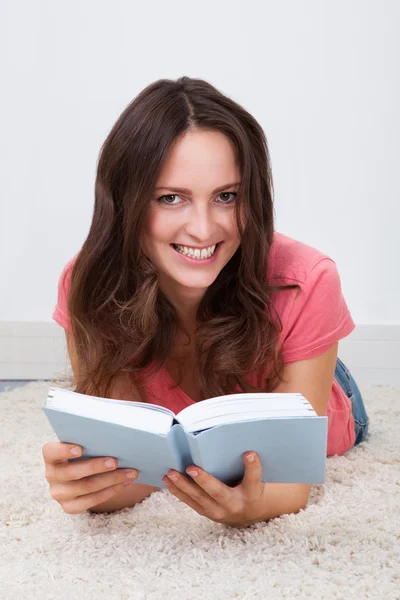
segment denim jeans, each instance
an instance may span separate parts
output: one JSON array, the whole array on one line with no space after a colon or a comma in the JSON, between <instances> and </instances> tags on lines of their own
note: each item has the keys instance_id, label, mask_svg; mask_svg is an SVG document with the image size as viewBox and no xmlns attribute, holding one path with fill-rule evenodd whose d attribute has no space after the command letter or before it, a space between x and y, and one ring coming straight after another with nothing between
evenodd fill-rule
<instances>
[{"instance_id":1,"label":"denim jeans","mask_svg":"<svg viewBox=\"0 0 400 600\"><path fill-rule=\"evenodd\" d=\"M355 441L354 446L359 444L365 440L368 432L369 420L361 393L356 383L349 370L341 360L337 357L335 372L334 377L345 392L351 401L355 427L356 440Z\"/></svg>"}]
</instances>

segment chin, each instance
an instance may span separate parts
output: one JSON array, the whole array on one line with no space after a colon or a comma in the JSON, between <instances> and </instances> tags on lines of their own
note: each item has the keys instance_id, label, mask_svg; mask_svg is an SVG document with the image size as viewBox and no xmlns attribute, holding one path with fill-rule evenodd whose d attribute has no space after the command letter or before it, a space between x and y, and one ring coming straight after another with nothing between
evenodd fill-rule
<instances>
[{"instance_id":1,"label":"chin","mask_svg":"<svg viewBox=\"0 0 400 600\"><path fill-rule=\"evenodd\" d=\"M201 277L187 277L183 278L177 274L175 277L173 273L169 273L169 277L177 284L182 287L188 288L199 289L206 289L214 282L218 275L218 273L211 277L210 276L206 277L205 276Z\"/></svg>"}]
</instances>

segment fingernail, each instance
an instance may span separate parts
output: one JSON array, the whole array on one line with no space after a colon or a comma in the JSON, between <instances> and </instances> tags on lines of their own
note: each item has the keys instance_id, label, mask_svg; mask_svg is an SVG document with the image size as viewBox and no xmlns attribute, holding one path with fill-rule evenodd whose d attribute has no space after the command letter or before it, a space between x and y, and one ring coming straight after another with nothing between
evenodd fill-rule
<instances>
[{"instance_id":1,"label":"fingernail","mask_svg":"<svg viewBox=\"0 0 400 600\"><path fill-rule=\"evenodd\" d=\"M195 477L198 476L198 471L194 470L189 470L187 471L186 471L191 477Z\"/></svg>"},{"instance_id":2,"label":"fingernail","mask_svg":"<svg viewBox=\"0 0 400 600\"><path fill-rule=\"evenodd\" d=\"M137 477L137 476L136 472L130 471L132 472L127 472L126 474L126 478L129 479L133 479Z\"/></svg>"},{"instance_id":3,"label":"fingernail","mask_svg":"<svg viewBox=\"0 0 400 600\"><path fill-rule=\"evenodd\" d=\"M77 456L81 454L81 448L77 446L74 446L70 451L72 455Z\"/></svg>"},{"instance_id":4,"label":"fingernail","mask_svg":"<svg viewBox=\"0 0 400 600\"><path fill-rule=\"evenodd\" d=\"M251 454L246 457L248 462L252 462L256 459L255 458L254 454Z\"/></svg>"},{"instance_id":5,"label":"fingernail","mask_svg":"<svg viewBox=\"0 0 400 600\"><path fill-rule=\"evenodd\" d=\"M114 461L111 459L107 459L105 462L105 466L109 467L113 467L114 465Z\"/></svg>"}]
</instances>

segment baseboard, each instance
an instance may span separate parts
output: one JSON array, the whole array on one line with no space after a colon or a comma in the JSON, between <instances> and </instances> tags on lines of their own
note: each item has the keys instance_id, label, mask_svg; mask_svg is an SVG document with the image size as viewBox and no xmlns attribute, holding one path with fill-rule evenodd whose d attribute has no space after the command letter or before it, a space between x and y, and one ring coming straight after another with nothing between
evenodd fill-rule
<instances>
[{"instance_id":1,"label":"baseboard","mask_svg":"<svg viewBox=\"0 0 400 600\"><path fill-rule=\"evenodd\" d=\"M72 373L67 351L64 330L54 322L49 322L0 322L0 379L14 380L49 380L67 373ZM368 385L400 385L400 324L360 324L350 335L339 342L339 356L348 367L358 383Z\"/></svg>"}]
</instances>

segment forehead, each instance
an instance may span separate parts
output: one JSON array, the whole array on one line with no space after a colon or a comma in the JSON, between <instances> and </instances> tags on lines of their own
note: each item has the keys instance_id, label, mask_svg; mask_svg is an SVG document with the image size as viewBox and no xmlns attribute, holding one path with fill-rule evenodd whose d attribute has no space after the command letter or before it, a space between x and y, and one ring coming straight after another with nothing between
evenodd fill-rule
<instances>
[{"instance_id":1,"label":"forehead","mask_svg":"<svg viewBox=\"0 0 400 600\"><path fill-rule=\"evenodd\" d=\"M169 153L157 180L157 186L173 184L180 187L186 187L190 189L194 185L204 183L213 188L229 182L235 182L240 180L240 170L237 159L236 150L230 140L220 132L200 131L194 131L187 133L175 142Z\"/></svg>"}]
</instances>

